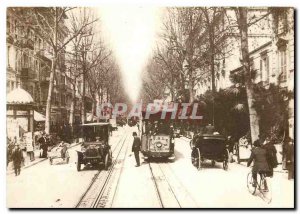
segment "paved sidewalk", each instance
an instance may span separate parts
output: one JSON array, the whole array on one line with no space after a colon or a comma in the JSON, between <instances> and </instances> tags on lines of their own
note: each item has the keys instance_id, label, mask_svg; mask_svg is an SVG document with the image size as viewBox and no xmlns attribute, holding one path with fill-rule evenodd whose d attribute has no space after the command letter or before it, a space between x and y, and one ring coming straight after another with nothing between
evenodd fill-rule
<instances>
[{"instance_id":1,"label":"paved sidewalk","mask_svg":"<svg viewBox=\"0 0 300 214\"><path fill-rule=\"evenodd\" d=\"M25 169L35 165L46 160L48 160L48 158L40 158L40 150L35 150L34 153L35 159L36 160L30 161L29 157L26 152L23 153L25 161L25 165L21 167L21 169ZM12 161L8 163L7 170L6 174L12 174L14 173L14 169ZM76 140L75 142L71 144L69 148L71 148L79 144L80 143L76 143Z\"/></svg>"}]
</instances>

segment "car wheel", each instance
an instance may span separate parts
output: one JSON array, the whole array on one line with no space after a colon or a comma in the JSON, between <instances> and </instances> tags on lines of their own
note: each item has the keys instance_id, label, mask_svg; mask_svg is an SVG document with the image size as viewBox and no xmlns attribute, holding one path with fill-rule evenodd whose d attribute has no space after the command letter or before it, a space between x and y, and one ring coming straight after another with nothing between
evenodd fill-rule
<instances>
[{"instance_id":1,"label":"car wheel","mask_svg":"<svg viewBox=\"0 0 300 214\"><path fill-rule=\"evenodd\" d=\"M225 159L223 161L223 168L224 170L228 170L229 155L229 153L228 149L226 149L225 158L224 156Z\"/></svg>"},{"instance_id":2,"label":"car wheel","mask_svg":"<svg viewBox=\"0 0 300 214\"><path fill-rule=\"evenodd\" d=\"M79 159L77 162L77 171L80 171L81 169L81 163Z\"/></svg>"},{"instance_id":3,"label":"car wheel","mask_svg":"<svg viewBox=\"0 0 300 214\"><path fill-rule=\"evenodd\" d=\"M201 159L200 150L198 148L194 148L192 151L191 157L192 161L192 164L199 170L201 167Z\"/></svg>"}]
</instances>

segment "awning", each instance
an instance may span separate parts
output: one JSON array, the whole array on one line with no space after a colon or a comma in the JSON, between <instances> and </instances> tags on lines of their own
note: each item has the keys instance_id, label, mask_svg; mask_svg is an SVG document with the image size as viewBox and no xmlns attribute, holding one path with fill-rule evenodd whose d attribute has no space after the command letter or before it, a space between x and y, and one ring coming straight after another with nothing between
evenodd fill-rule
<instances>
[{"instance_id":1,"label":"awning","mask_svg":"<svg viewBox=\"0 0 300 214\"><path fill-rule=\"evenodd\" d=\"M40 113L36 111L34 111L34 120L38 122L45 121L45 116Z\"/></svg>"}]
</instances>

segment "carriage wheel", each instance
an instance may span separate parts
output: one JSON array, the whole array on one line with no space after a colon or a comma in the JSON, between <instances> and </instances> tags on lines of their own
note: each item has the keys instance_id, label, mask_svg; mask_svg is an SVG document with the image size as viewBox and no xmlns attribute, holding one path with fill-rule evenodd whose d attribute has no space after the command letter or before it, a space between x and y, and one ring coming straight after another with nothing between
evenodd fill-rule
<instances>
[{"instance_id":1,"label":"carriage wheel","mask_svg":"<svg viewBox=\"0 0 300 214\"><path fill-rule=\"evenodd\" d=\"M106 154L105 158L104 167L105 170L108 170L109 164L109 154Z\"/></svg>"},{"instance_id":2,"label":"carriage wheel","mask_svg":"<svg viewBox=\"0 0 300 214\"><path fill-rule=\"evenodd\" d=\"M109 152L109 156L108 161L110 167L112 164L112 152L110 148Z\"/></svg>"},{"instance_id":3,"label":"carriage wheel","mask_svg":"<svg viewBox=\"0 0 300 214\"><path fill-rule=\"evenodd\" d=\"M200 150L198 148L194 148L192 151L191 158L192 164L199 170L201 167L201 159Z\"/></svg>"},{"instance_id":4,"label":"carriage wheel","mask_svg":"<svg viewBox=\"0 0 300 214\"><path fill-rule=\"evenodd\" d=\"M225 158L224 156L225 159L223 161L223 168L224 170L228 170L229 155L229 153L228 149L226 149Z\"/></svg>"},{"instance_id":5,"label":"carriage wheel","mask_svg":"<svg viewBox=\"0 0 300 214\"><path fill-rule=\"evenodd\" d=\"M77 171L80 171L81 169L81 163L79 159L78 158L77 165Z\"/></svg>"}]
</instances>

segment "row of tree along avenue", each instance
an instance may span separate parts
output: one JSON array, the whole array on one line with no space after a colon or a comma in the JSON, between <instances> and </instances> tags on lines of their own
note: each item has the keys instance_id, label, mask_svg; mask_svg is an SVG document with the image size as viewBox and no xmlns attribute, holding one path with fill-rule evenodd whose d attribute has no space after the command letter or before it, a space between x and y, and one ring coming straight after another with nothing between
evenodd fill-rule
<instances>
[{"instance_id":1,"label":"row of tree along avenue","mask_svg":"<svg viewBox=\"0 0 300 214\"><path fill-rule=\"evenodd\" d=\"M77 108L79 108L79 123L83 123L87 121L87 113L92 114L92 120L96 112L97 106L104 102L126 102L127 98L124 94L118 67L113 54L102 35L101 28L101 20L98 16L97 10L90 8L50 7L20 7L20 8L7 8L8 20L8 38L12 38L8 44L17 47L15 52L20 51L21 55L20 59L16 58L13 63L22 63L29 59L37 60L38 58L45 61L45 65L40 69L32 68L33 72L39 77L37 86L42 85L45 79L47 82L46 95L43 100L42 92L40 97L34 95L34 101L39 111L45 115L45 133L50 134L53 121L53 105L57 104L61 97L67 100L59 105L62 107L68 107L68 111L67 116L61 116L62 123L69 124L73 128L75 121L78 121L75 117ZM29 52L22 46L17 46L17 42L20 39L33 42L33 53ZM18 79L18 72L16 68L15 75L16 83L25 87L26 83L30 79ZM71 92L68 95L65 87L69 87ZM27 54L29 57L22 57Z\"/></svg>"},{"instance_id":2,"label":"row of tree along avenue","mask_svg":"<svg viewBox=\"0 0 300 214\"><path fill-rule=\"evenodd\" d=\"M143 87L142 98L145 100L162 99L169 102L175 101L192 103L197 101L200 105L204 123L214 124L216 128L225 134L238 138L247 135L253 142L259 138L259 134L271 135L275 140L282 141L284 137L293 137L294 124L293 120L294 116L294 79L294 9L288 8L200 7L191 7L187 8L166 8L164 14L163 21L156 47L143 74Z\"/></svg>"}]
</instances>

